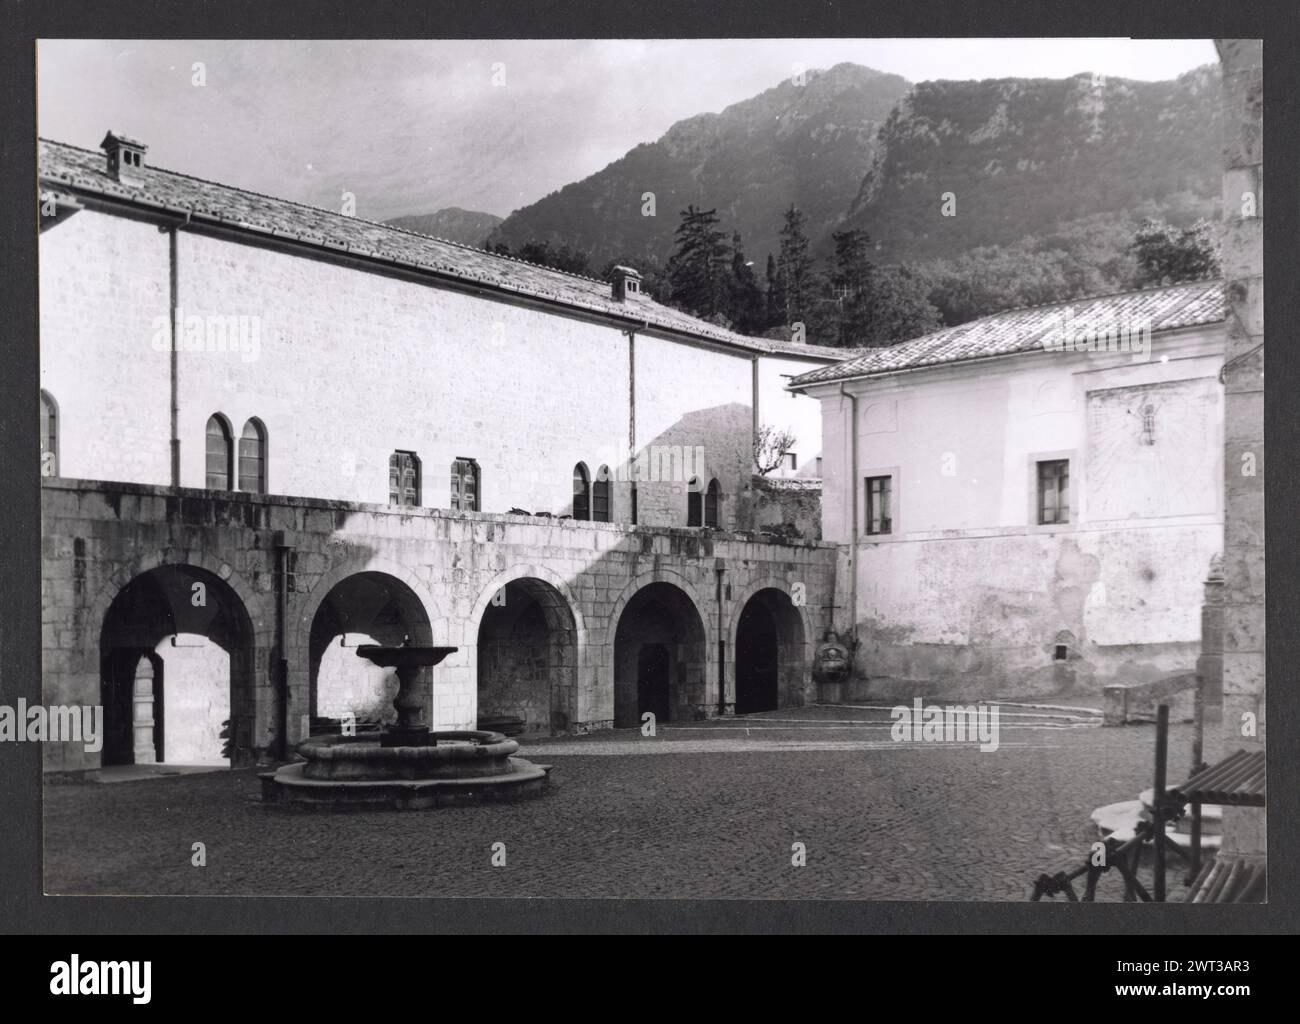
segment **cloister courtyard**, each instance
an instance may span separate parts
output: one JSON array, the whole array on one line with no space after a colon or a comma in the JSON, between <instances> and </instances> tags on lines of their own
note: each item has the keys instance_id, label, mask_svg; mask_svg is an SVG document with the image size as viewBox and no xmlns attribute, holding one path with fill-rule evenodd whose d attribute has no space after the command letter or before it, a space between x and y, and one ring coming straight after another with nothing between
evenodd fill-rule
<instances>
[{"instance_id":1,"label":"cloister courtyard","mask_svg":"<svg viewBox=\"0 0 1300 1024\"><path fill-rule=\"evenodd\" d=\"M816 706L661 728L653 738L628 729L522 743L521 756L553 767L550 790L538 800L422 811L329 813L263 805L257 768L136 778L130 781L48 784L44 789L46 893L121 894L627 898L805 898L895 900L1025 900L1038 874L1076 866L1097 836L1088 816L1099 805L1135 798L1152 780L1155 732L1149 725L1104 728L1087 712L1020 705L1002 707L1000 748L988 753L969 743L896 743L887 707ZM1168 764L1171 783L1182 779L1190 759L1191 725L1171 727ZM1121 900L1123 882L1113 870L1100 881L1098 900ZM1169 900L1181 900L1183 867L1171 860ZM795 843L803 844L807 864L795 867ZM195 867L195 843L202 843L207 864Z\"/></svg>"}]
</instances>

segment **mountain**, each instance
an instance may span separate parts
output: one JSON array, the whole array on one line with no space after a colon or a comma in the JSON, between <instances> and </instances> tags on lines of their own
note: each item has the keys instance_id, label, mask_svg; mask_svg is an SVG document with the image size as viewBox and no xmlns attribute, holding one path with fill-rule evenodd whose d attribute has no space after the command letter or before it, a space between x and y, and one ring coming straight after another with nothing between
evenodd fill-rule
<instances>
[{"instance_id":1,"label":"mountain","mask_svg":"<svg viewBox=\"0 0 1300 1024\"><path fill-rule=\"evenodd\" d=\"M1222 103L1218 65L1207 65L1169 81L1144 82L1084 74L1065 79L1014 79L921 82L892 113L881 130L875 160L846 214L846 225L867 230L879 247L881 260L949 257L979 246L1007 245L1025 237L1048 235L1067 223L1105 213L1117 214L1151 204L1187 207L1186 196L1207 200L1218 195L1222 173ZM943 216L944 193L953 193L953 216Z\"/></svg>"},{"instance_id":2,"label":"mountain","mask_svg":"<svg viewBox=\"0 0 1300 1024\"><path fill-rule=\"evenodd\" d=\"M596 269L612 259L665 259L672 249L679 211L691 203L717 209L724 229L741 233L746 254L761 268L768 252L776 253L782 212L793 202L805 212L810 237L822 236L844 215L872 163L878 129L910 87L906 79L845 62L825 71L807 71L803 85L789 79L753 98L676 123L658 141L638 146L603 170L511 214L491 232L490 243L505 243L513 249L531 241L567 246L589 253ZM654 192L655 216L642 215L645 192Z\"/></svg>"},{"instance_id":3,"label":"mountain","mask_svg":"<svg viewBox=\"0 0 1300 1024\"><path fill-rule=\"evenodd\" d=\"M447 207L434 213L401 216L385 221L389 225L446 240L481 247L494 228L501 223L502 218L490 213L466 210L456 207Z\"/></svg>"}]
</instances>

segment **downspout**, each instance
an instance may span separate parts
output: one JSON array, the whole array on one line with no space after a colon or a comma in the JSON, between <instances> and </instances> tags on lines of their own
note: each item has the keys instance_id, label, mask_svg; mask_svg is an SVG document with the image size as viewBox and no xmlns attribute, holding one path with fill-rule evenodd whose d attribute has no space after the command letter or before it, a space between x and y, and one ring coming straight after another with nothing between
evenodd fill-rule
<instances>
[{"instance_id":1,"label":"downspout","mask_svg":"<svg viewBox=\"0 0 1300 1024\"><path fill-rule=\"evenodd\" d=\"M718 619L717 632L717 674L718 696L717 712L719 717L724 717L726 713L725 686L725 654L726 646L724 624L723 585L726 563L724 558L716 558L714 567L715 575L715 593Z\"/></svg>"},{"instance_id":2,"label":"downspout","mask_svg":"<svg viewBox=\"0 0 1300 1024\"><path fill-rule=\"evenodd\" d=\"M168 229L169 245L169 317L171 344L169 353L170 387L170 477L172 487L180 487L179 387L179 331L177 322L178 304L178 225L174 224Z\"/></svg>"},{"instance_id":3,"label":"downspout","mask_svg":"<svg viewBox=\"0 0 1300 1024\"><path fill-rule=\"evenodd\" d=\"M857 608L858 562L859 531L858 482L859 451L858 444L858 407L857 396L845 390L844 382L840 382L840 398L848 398L850 402L851 423L850 428L850 474L851 512L852 521L851 532L850 569L850 626L852 638L853 658L856 654L858 629Z\"/></svg>"},{"instance_id":4,"label":"downspout","mask_svg":"<svg viewBox=\"0 0 1300 1024\"><path fill-rule=\"evenodd\" d=\"M275 632L274 683L276 722L276 738L274 754L277 760L284 761L288 760L289 745L288 740L289 705L288 666L286 645L287 623L288 558L289 547L285 531L275 531L272 536L272 544L275 554L276 600Z\"/></svg>"}]
</instances>

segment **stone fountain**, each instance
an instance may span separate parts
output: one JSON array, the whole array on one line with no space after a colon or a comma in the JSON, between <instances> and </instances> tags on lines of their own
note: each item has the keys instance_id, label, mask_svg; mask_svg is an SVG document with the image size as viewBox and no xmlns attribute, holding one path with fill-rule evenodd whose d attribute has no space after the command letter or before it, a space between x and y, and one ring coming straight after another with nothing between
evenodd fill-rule
<instances>
[{"instance_id":1,"label":"stone fountain","mask_svg":"<svg viewBox=\"0 0 1300 1024\"><path fill-rule=\"evenodd\" d=\"M550 768L513 757L519 744L500 733L488 731L432 731L423 723L423 705L419 683L423 668L437 665L458 648L411 645L408 637L401 646L362 645L356 653L376 665L395 668L400 687L393 701L398 721L377 732L313 736L297 747L303 760L262 775L263 801L332 807L415 809L537 796L545 789Z\"/></svg>"}]
</instances>

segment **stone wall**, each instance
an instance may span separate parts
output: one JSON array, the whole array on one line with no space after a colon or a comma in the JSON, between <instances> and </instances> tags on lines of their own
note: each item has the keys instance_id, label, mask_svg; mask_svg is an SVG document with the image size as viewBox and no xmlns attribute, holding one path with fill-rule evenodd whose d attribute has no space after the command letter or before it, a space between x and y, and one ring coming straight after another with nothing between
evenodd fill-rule
<instances>
[{"instance_id":1,"label":"stone wall","mask_svg":"<svg viewBox=\"0 0 1300 1024\"><path fill-rule=\"evenodd\" d=\"M433 672L437 681L427 719L441 728L472 728L477 717L478 630L493 596L513 580L532 580L534 591L556 594L574 623L575 653L564 710L571 731L608 728L614 719L614 639L622 611L635 594L653 582L672 584L695 609L703 626L705 664L693 711L701 717L717 713L718 635L725 641L725 704L734 708L734 649L738 619L747 600L766 587L800 595L793 612L809 661L813 644L829 622L836 552L828 545L753 543L723 532L548 521L532 517L405 509L335 501L240 494L214 496L206 491L55 478L44 481L42 558L44 698L49 704L99 704L101 630L114 599L130 581L159 566L187 565L202 573L213 600L229 600L249 639L231 727L236 762L260 756L275 744L278 714L273 680L276 618L275 532L282 531L287 548L287 740L300 742L311 707L311 630L327 593L359 573L373 573L404 596L406 619L429 632L426 641L459 649ZM73 772L98 767L99 758L76 745L48 744L46 769ZM722 606L714 596L719 559L724 568ZM803 699L816 698L806 666Z\"/></svg>"},{"instance_id":2,"label":"stone wall","mask_svg":"<svg viewBox=\"0 0 1300 1024\"><path fill-rule=\"evenodd\" d=\"M1261 749L1265 741L1265 587L1264 496L1266 464L1264 440L1263 113L1263 49L1261 40L1218 40L1217 45L1222 65L1226 125L1222 255L1227 292L1226 359L1223 374L1226 396L1226 429L1224 455L1225 507L1223 575L1222 732L1217 745L1207 736L1206 757L1211 761L1238 749ZM1225 807L1223 853L1263 859L1266 851L1264 814L1257 810Z\"/></svg>"},{"instance_id":3,"label":"stone wall","mask_svg":"<svg viewBox=\"0 0 1300 1024\"><path fill-rule=\"evenodd\" d=\"M750 487L742 496L736 524L738 529L802 540L820 540L822 525L821 480L809 478L784 478L753 475L750 481Z\"/></svg>"},{"instance_id":4,"label":"stone wall","mask_svg":"<svg viewBox=\"0 0 1300 1024\"><path fill-rule=\"evenodd\" d=\"M205 487L205 424L220 412L237 438L252 418L268 432L268 492L386 504L390 455L397 450L414 451L422 464L421 506L449 508L451 462L464 456L480 464L480 510L572 513L574 465L584 462L593 478L604 464L618 477L627 464L633 430L638 451L675 446L704 454L692 472L719 479L723 495L721 523L729 524L751 469L753 376L756 353L638 331L633 341L624 327L518 297L504 298L185 230L177 234L176 287L181 337L226 331L226 351L181 351L177 356L181 486ZM84 209L41 235L41 382L59 406L59 476L170 485L169 234L148 223ZM638 492L638 520L649 525L686 526L688 473L646 483ZM613 521L632 522L630 483L613 487ZM817 362L781 359L781 368L807 369ZM817 437L804 436L809 453L820 448Z\"/></svg>"}]
</instances>

